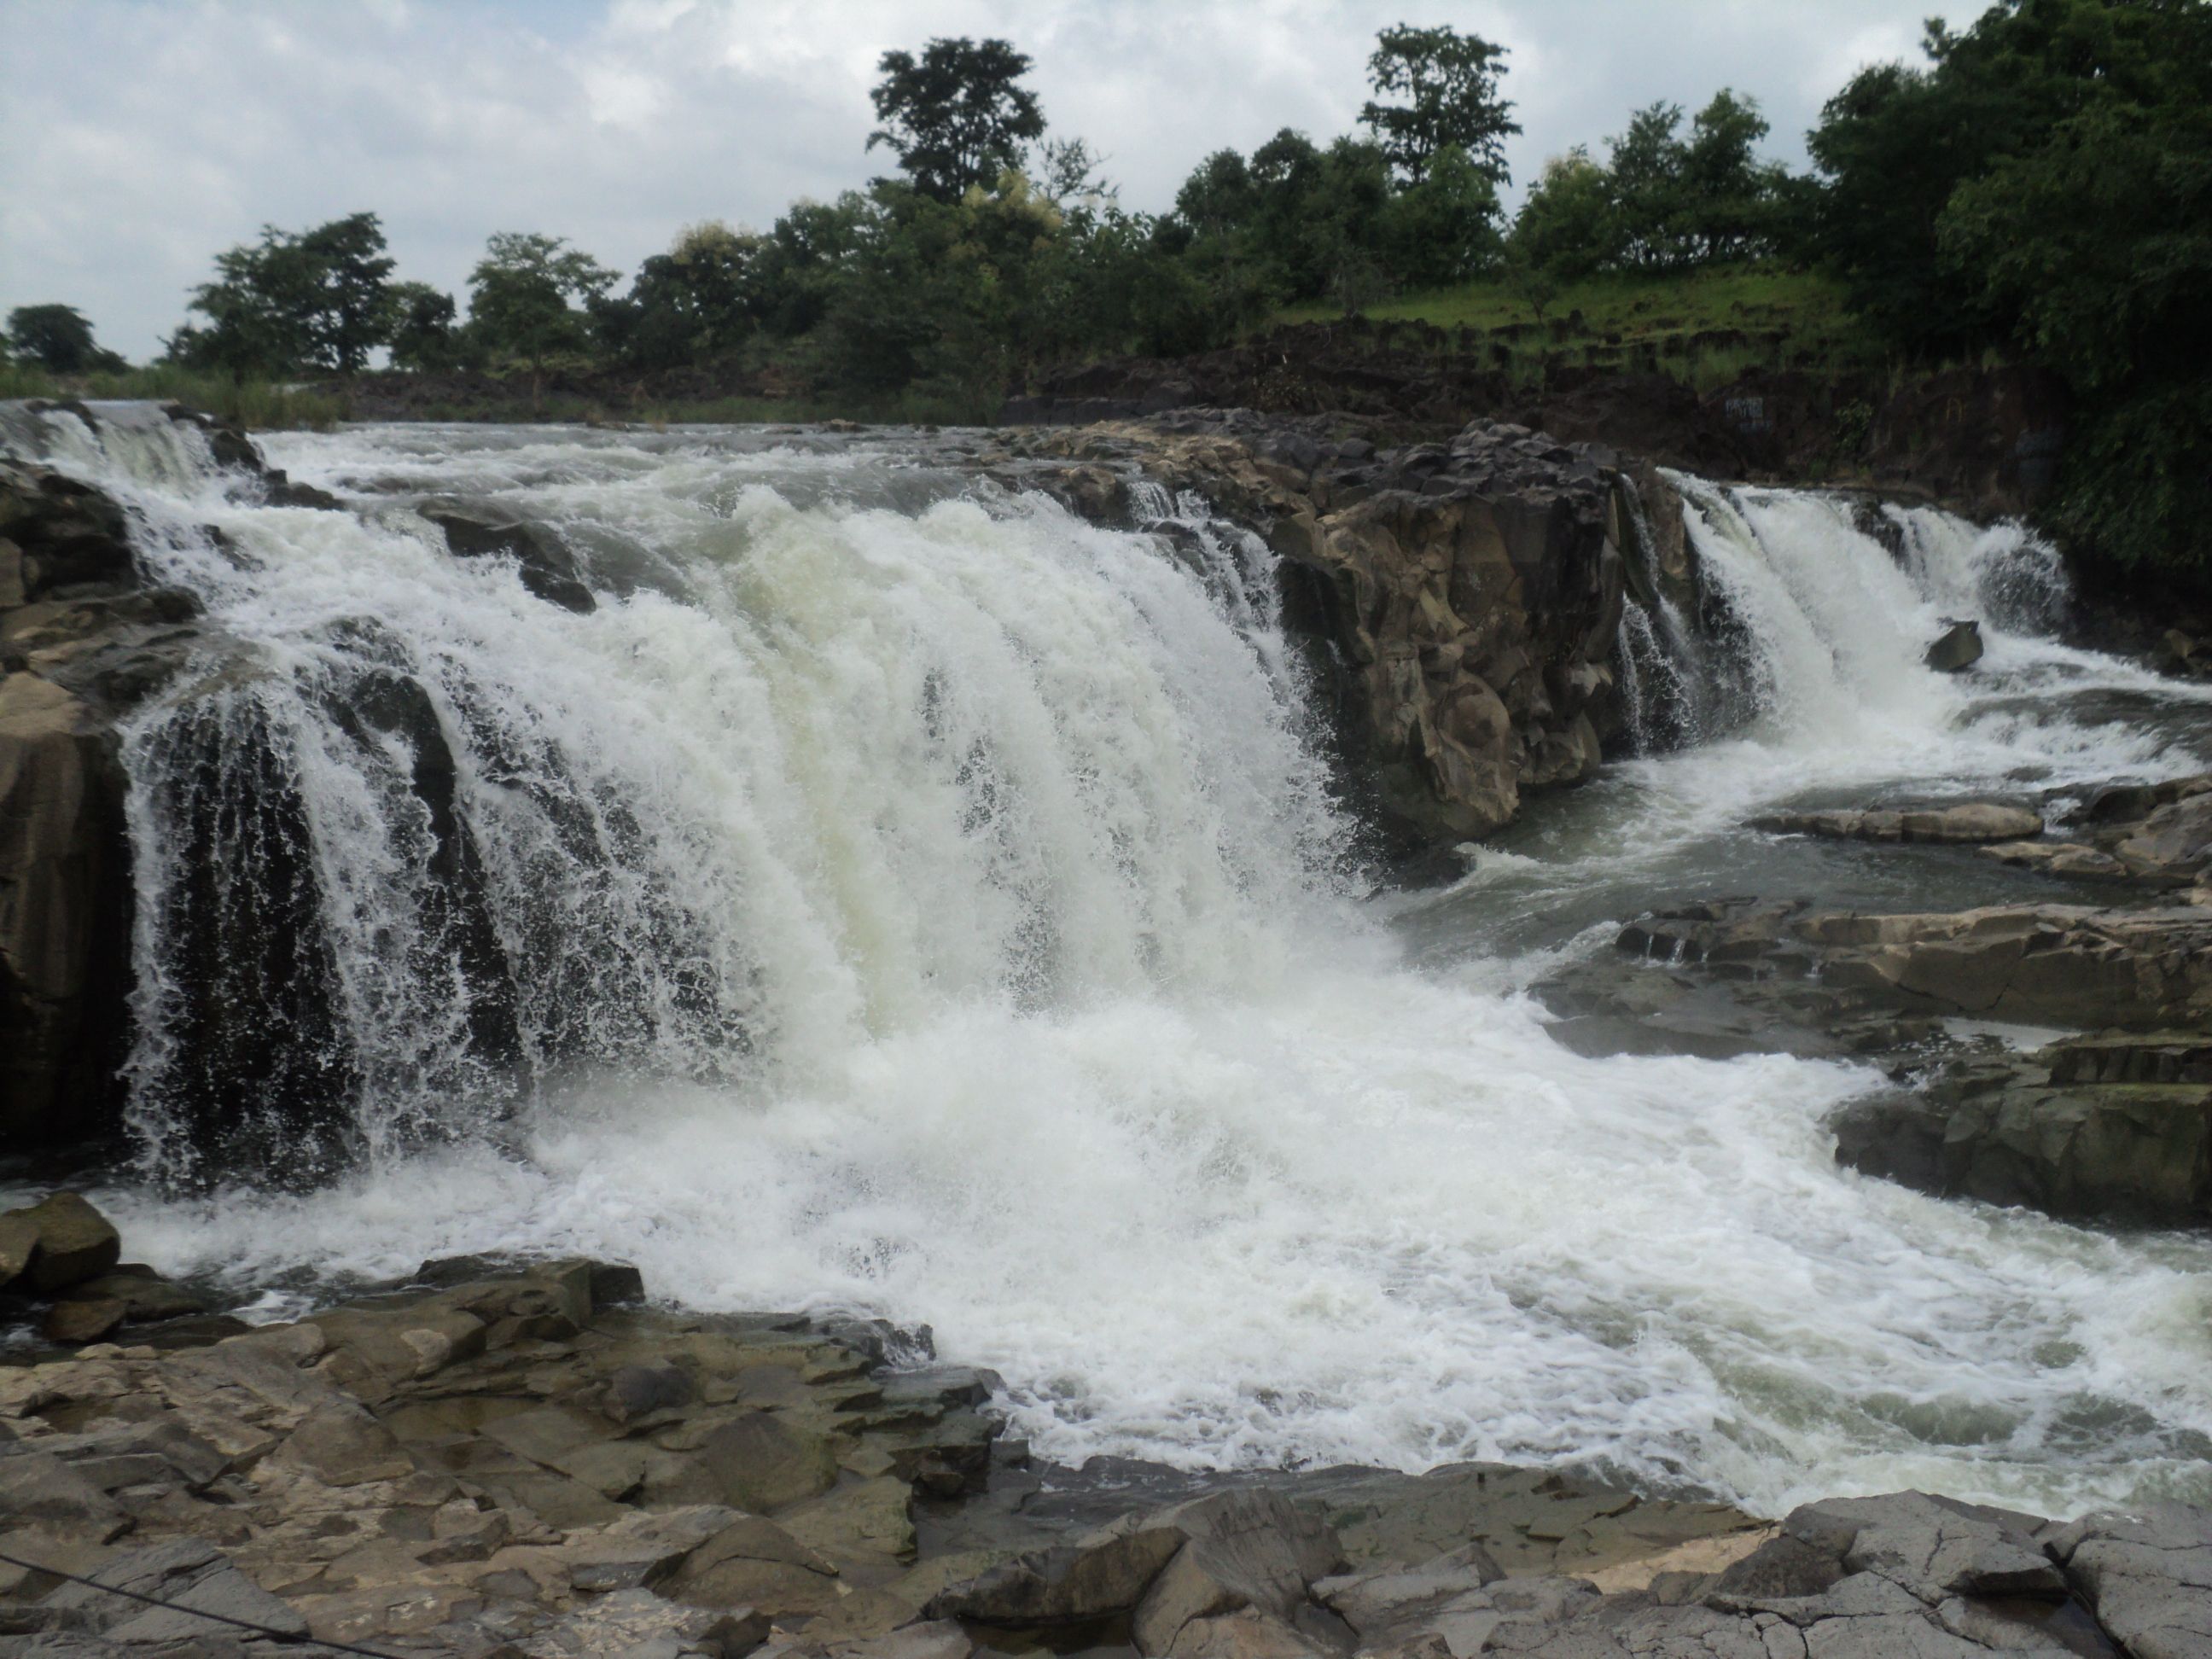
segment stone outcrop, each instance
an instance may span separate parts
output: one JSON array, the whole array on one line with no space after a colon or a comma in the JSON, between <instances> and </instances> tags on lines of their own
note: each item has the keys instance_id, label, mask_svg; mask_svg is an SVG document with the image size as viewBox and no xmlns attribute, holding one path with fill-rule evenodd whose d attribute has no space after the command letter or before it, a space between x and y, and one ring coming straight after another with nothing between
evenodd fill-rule
<instances>
[{"instance_id":1,"label":"stone outcrop","mask_svg":"<svg viewBox=\"0 0 2212 1659\"><path fill-rule=\"evenodd\" d=\"M2212 1224L2212 1054L2201 1034L2212 1024L2212 913L2199 906L2124 909L2033 905L1899 916L1818 911L1802 904L1728 901L1655 913L1621 930L1617 955L1568 966L1539 989L1559 1018L1553 1036L1577 1051L1686 1053L1717 1058L1768 1051L1879 1060L1898 1086L1850 1103L1833 1121L1840 1162L1933 1194L2033 1207L2075 1218L2185 1226ZM1945 1024L1960 1018L2076 1032L2024 1052Z\"/></svg>"},{"instance_id":2,"label":"stone outcrop","mask_svg":"<svg viewBox=\"0 0 2212 1659\"><path fill-rule=\"evenodd\" d=\"M689 1316L644 1305L639 1275L618 1264L463 1259L427 1263L409 1285L281 1327L153 1327L143 1341L0 1367L0 1551L28 1565L0 1566L0 1630L11 1650L68 1659L186 1651L218 1659L308 1639L427 1656L696 1655L724 1659L957 1659L1042 1646L1146 1659L1472 1659L1473 1655L2106 1653L2148 1659L2203 1651L2212 1571L2212 1517L2175 1503L2058 1523L1912 1492L1809 1504L1774 1525L1717 1504L1646 1499L1544 1471L1465 1464L1414 1477L1364 1468L1204 1476L1107 1459L1081 1469L1032 1469L988 1408L989 1375L924 1362L921 1345L881 1326L766 1316Z\"/></svg>"},{"instance_id":3,"label":"stone outcrop","mask_svg":"<svg viewBox=\"0 0 2212 1659\"><path fill-rule=\"evenodd\" d=\"M1946 631L1929 646L1923 657L1928 667L1943 673L1960 673L1979 661L1985 653L1978 623L1972 620L1947 621Z\"/></svg>"},{"instance_id":4,"label":"stone outcrop","mask_svg":"<svg viewBox=\"0 0 2212 1659\"><path fill-rule=\"evenodd\" d=\"M1334 708L1347 775L1384 823L1411 845L1485 836L1513 819L1524 793L1580 782L1598 769L1601 732L1612 719L1613 652L1627 576L1627 507L1620 456L1602 446L1568 446L1524 428L1478 421L1446 442L1377 451L1365 438L1331 435L1327 423L1266 421L1238 411L1186 410L1139 425L1011 434L982 460L1022 484L1054 489L1079 510L1127 521L1130 499L1110 469L1131 465L1173 489L1191 489L1262 535L1286 562L1286 620L1316 644L1312 660ZM1078 464L1056 477L1036 468L1048 457Z\"/></svg>"},{"instance_id":5,"label":"stone outcrop","mask_svg":"<svg viewBox=\"0 0 2212 1659\"><path fill-rule=\"evenodd\" d=\"M2043 833L2042 815L2030 809L1995 803L1971 803L1945 808L1913 811L1846 810L1768 814L1750 820L1750 827L1773 833L1805 835L1822 838L1876 842L1972 844L2014 842Z\"/></svg>"},{"instance_id":6,"label":"stone outcrop","mask_svg":"<svg viewBox=\"0 0 2212 1659\"><path fill-rule=\"evenodd\" d=\"M120 508L94 490L48 469L0 460L0 1142L24 1144L73 1138L99 1130L114 1095L110 1079L121 1058L123 998L128 978L129 882L116 718L161 679L192 640L198 603L183 592L147 587L139 578Z\"/></svg>"}]
</instances>

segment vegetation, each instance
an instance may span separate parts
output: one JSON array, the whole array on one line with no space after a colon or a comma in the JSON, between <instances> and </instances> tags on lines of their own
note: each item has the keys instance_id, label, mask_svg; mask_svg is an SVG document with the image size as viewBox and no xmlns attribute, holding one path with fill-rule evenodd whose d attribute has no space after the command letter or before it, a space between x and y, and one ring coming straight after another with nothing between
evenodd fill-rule
<instances>
[{"instance_id":1,"label":"vegetation","mask_svg":"<svg viewBox=\"0 0 2212 1659\"><path fill-rule=\"evenodd\" d=\"M125 365L118 355L98 347L90 322L74 307L58 303L15 307L8 315L5 342L8 353L23 362L54 374L69 374L119 369Z\"/></svg>"},{"instance_id":2,"label":"vegetation","mask_svg":"<svg viewBox=\"0 0 2212 1659\"><path fill-rule=\"evenodd\" d=\"M59 374L27 362L0 364L0 398L24 398L136 399L180 403L256 428L325 428L347 417L345 399L323 390L252 380L239 381L227 374L211 374L169 364L102 368L86 374Z\"/></svg>"},{"instance_id":3,"label":"vegetation","mask_svg":"<svg viewBox=\"0 0 2212 1659\"><path fill-rule=\"evenodd\" d=\"M2212 0L1999 0L1963 32L1930 22L1924 64L1870 66L1835 94L1808 141L1816 171L1800 177L1759 156L1769 127L1753 97L1723 87L1695 110L1666 100L1630 112L1618 134L1551 159L1509 217L1502 139L1516 131L1501 46L1451 28L1388 27L1376 38L1361 131L1320 139L1286 128L1253 150L1205 156L1162 215L1127 212L1081 139L1050 136L1022 53L1005 40L940 39L881 57L870 147L887 147L899 171L829 202L798 201L763 231L710 222L685 228L624 282L557 234L501 233L471 274L466 301L394 276L377 216L366 212L223 251L167 349L174 369L228 380L234 405L256 384L360 373L380 347L403 371L526 375L530 410L586 410L592 376L696 386L665 414L728 408L731 387L779 407L978 416L1043 368L1111 353L1182 355L1228 343L1274 318L1409 317L1492 334L1492 357L1514 374L1559 358L1661 372L1705 388L1758 367L1861 373L2008 356L2063 376L2077 410L2057 521L2076 546L2122 566L2212 577L2212 476L2197 451L2212 417ZM114 369L66 305L12 313L9 349L46 374Z\"/></svg>"}]
</instances>

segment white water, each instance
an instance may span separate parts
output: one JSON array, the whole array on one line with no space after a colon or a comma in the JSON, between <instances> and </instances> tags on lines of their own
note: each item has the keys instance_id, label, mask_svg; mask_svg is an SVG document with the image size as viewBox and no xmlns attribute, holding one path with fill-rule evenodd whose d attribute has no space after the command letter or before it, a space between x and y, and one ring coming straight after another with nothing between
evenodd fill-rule
<instances>
[{"instance_id":1,"label":"white water","mask_svg":"<svg viewBox=\"0 0 2212 1659\"><path fill-rule=\"evenodd\" d=\"M147 515L147 555L253 648L264 672L146 714L133 738L141 857L159 851L185 708L257 709L305 801L350 1027L368 1167L330 1191L176 1200L131 1186L101 1194L135 1247L169 1270L374 1277L446 1251L546 1247L635 1259L658 1292L701 1307L860 1307L934 1328L941 1352L1003 1370L1016 1427L1051 1457L1118 1451L1194 1464L1355 1460L1414 1467L1466 1456L1595 1465L1779 1510L1803 1496L1918 1486L2051 1510L2171 1490L2204 1497L2212 1435L2212 1248L2186 1237L2116 1237L1918 1195L1835 1170L1821 1116L1869 1079L1800 1061L1578 1059L1478 969L1423 973L1337 880L1342 851L1256 544L1206 529L1176 544L1090 529L1037 499L963 499L904 446L412 429L283 440L275 459L311 481L355 492L371 519L240 505L204 472L79 454ZM1797 496L1744 505L1757 535L1731 558L1696 521L1700 552L1741 582L1775 668L1772 710L1741 738L1638 768L1680 836L1808 780L1942 778L1990 764L2113 769L2093 729L1997 715L1917 666L1929 598L1857 570L1892 608L1872 622L1822 586L1837 560L1867 561ZM498 1091L455 1025L450 959L423 951L422 827L402 799L403 746L342 738L327 712L370 668L399 666L428 689L480 843L530 1060L518 1093ZM580 617L532 598L507 565L452 561L393 490L441 490L559 526L589 563L601 608ZM184 1164L157 1037L140 1057L141 1121L155 1163ZM146 1006L156 1022L174 958L149 906ZM2062 647L1991 636L1997 672L2013 651L2067 672ZM427 1125L463 1133L456 1145L401 1151ZM1529 878L1527 854L1489 862L1500 884Z\"/></svg>"}]
</instances>

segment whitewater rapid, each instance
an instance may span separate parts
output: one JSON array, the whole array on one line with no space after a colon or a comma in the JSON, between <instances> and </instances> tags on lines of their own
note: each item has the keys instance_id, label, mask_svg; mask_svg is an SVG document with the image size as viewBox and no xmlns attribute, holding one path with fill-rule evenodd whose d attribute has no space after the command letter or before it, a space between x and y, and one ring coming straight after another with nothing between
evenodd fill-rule
<instances>
[{"instance_id":1,"label":"whitewater rapid","mask_svg":"<svg viewBox=\"0 0 2212 1659\"><path fill-rule=\"evenodd\" d=\"M2188 1235L2113 1236L1915 1194L1836 1168L1822 1117L1877 1079L1828 1063L1575 1056L1481 948L1430 949L1449 906L1550 905L1607 859L1675 880L1758 800L1875 782L1946 791L2031 766L2059 782L2203 763L2130 698L2188 726L2188 694L2037 634L1992 628L1993 692L1936 684L1916 662L1922 623L1985 548L1969 534L1917 574L1838 538L1814 497L1692 494L1692 535L1746 592L1772 575L1755 631L1777 678L1749 727L1610 773L1589 817L1497 858L1495 890L1407 905L1364 902L1261 546L1180 502L1173 536L1101 531L1037 496L978 486L917 438L412 428L272 439L270 459L356 508L343 514L251 505L194 459L58 452L131 501L158 574L193 587L263 672L142 714L130 733L134 836L153 893L185 877L161 862L210 705L276 744L299 788L356 1057L352 1098L368 1161L331 1188L294 1195L246 1182L191 1199L120 1178L94 1196L157 1267L273 1290L266 1313L456 1250L570 1249L638 1261L656 1294L698 1308L858 1309L933 1330L940 1354L1000 1370L1014 1431L1056 1460L1115 1451L1194 1467L1360 1462L1411 1468L1472 1457L1575 1466L1778 1511L1803 1497L1917 1486L2051 1512L2160 1493L2212 1497L2212 1244ZM418 949L432 915L402 742L346 738L330 715L374 671L411 677L453 743L529 1063L496 1081L468 1044L451 957ZM454 561L412 508L430 496L552 527L586 568L599 605L577 616L529 593L507 562ZM143 906L136 1117L149 1174L188 1164L160 1037L176 911ZM1887 655L1831 564L1896 600ZM2061 682L2089 700L2073 713L2026 706Z\"/></svg>"}]
</instances>

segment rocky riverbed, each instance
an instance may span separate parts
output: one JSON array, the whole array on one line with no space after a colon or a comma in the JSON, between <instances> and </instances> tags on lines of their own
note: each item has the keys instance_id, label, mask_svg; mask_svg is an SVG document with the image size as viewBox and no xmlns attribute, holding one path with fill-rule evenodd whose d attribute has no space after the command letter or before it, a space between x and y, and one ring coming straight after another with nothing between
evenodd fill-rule
<instances>
[{"instance_id":1,"label":"rocky riverbed","mask_svg":"<svg viewBox=\"0 0 2212 1659\"><path fill-rule=\"evenodd\" d=\"M607 1262L428 1261L408 1281L291 1322L248 1328L126 1310L119 1329L65 1354L17 1352L0 1377L0 1640L24 1655L245 1654L320 1641L391 1656L864 1655L923 1659L1046 1650L1201 1659L1469 1659L1478 1652L1587 1656L2069 1654L2181 1659L2212 1651L2212 1513L2168 1504L2056 1522L1911 1492L1808 1504L1771 1524L1716 1503L1652 1498L1559 1474L1478 1463L1410 1476L1360 1468L1209 1476L1103 1459L1074 1470L1036 1462L1000 1432L989 1374L930 1363L927 1334L798 1316L696 1316L652 1303L635 1270ZM83 1202L58 1195L31 1215L0 1218L18 1291L46 1298L116 1284L119 1240Z\"/></svg>"}]
</instances>

